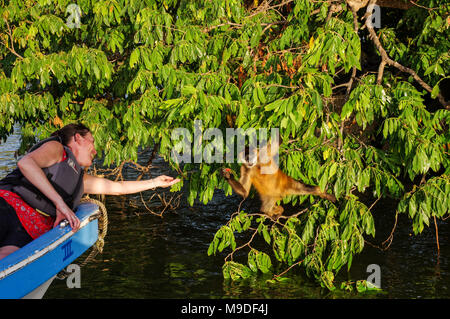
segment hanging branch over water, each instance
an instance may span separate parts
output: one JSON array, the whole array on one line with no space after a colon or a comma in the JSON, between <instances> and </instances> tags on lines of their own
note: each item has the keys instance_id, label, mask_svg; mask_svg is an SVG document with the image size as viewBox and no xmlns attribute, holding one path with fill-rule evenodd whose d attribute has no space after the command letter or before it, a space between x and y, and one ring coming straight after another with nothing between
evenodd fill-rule
<instances>
[{"instance_id":1,"label":"hanging branch over water","mask_svg":"<svg viewBox=\"0 0 450 319\"><path fill-rule=\"evenodd\" d=\"M424 89L430 93L432 92L433 88L422 80L417 73L413 70L409 68L404 66L390 58L383 47L371 23L368 19L371 18L371 13L367 12L365 15L366 23L367 28L370 34L370 37L377 48L381 56L382 60L380 63L378 70L377 83L381 84L383 76L384 69L386 65L392 66L398 69L403 72L410 74ZM449 102L445 100L444 96L440 93L436 96L441 104L448 109L450 109ZM377 5L377 0L370 0L369 5Z\"/></svg>"}]
</instances>

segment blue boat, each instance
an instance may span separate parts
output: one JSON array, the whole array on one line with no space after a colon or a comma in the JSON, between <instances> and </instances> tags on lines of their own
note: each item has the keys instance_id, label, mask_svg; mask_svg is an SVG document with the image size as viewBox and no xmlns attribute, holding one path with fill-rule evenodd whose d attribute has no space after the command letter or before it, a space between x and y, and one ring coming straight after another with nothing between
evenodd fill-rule
<instances>
[{"instance_id":1,"label":"blue boat","mask_svg":"<svg viewBox=\"0 0 450 319\"><path fill-rule=\"evenodd\" d=\"M98 236L98 218L100 215L99 206L92 203L82 203L77 209L76 214L81 223L77 232L73 232L70 226L65 223L61 223L59 227L54 228L15 252L0 260L0 298L6 299L33 298L42 298L51 283L58 273L70 264L92 246L96 243Z\"/></svg>"}]
</instances>

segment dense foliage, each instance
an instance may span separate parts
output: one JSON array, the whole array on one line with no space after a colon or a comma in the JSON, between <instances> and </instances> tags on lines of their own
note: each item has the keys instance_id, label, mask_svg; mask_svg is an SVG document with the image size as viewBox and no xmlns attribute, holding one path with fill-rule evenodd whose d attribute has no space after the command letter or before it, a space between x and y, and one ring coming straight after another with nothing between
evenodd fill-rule
<instances>
[{"instance_id":1,"label":"dense foliage","mask_svg":"<svg viewBox=\"0 0 450 319\"><path fill-rule=\"evenodd\" d=\"M375 235L374 219L371 209L378 199L388 197L399 199L397 211L411 217L414 233L418 234L435 219L448 217L450 192L449 133L450 116L445 89L448 84L449 54L449 6L447 0L380 1L380 30L365 24L368 1L252 0L183 1L179 0L77 0L81 15L79 21L71 0L3 0L0 12L0 137L4 140L13 131L15 122L21 125L23 137L21 153L33 142L36 135L42 138L66 123L81 121L91 128L105 165L119 165L125 161L137 161L140 150L158 146L158 151L185 180L191 205L196 199L208 203L217 187L231 194L231 189L220 176L221 163L176 164L169 155L176 141L171 138L172 129L181 127L194 131L194 120L201 120L203 128L216 127L224 131L228 127L281 128L280 166L290 176L333 192L339 200L336 204L306 196L288 198L283 202L298 205L299 213L274 221L254 212L222 212L231 215L230 221L215 233L208 254L216 254L231 248L223 267L225 278L238 279L283 268L287 271L299 265L326 287L334 289L336 275L342 267L350 268L354 256L364 248L364 237ZM371 195L372 202L362 203L360 194ZM236 251L244 252L245 259L233 258ZM254 243L259 237L266 246ZM231 164L231 168L238 172L238 164ZM236 244L237 232L242 243Z\"/></svg>"}]
</instances>

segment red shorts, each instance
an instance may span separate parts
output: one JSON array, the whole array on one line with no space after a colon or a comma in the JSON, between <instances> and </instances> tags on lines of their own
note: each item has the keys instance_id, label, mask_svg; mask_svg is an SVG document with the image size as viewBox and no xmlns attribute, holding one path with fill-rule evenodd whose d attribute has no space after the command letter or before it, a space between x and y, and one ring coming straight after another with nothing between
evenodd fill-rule
<instances>
[{"instance_id":1,"label":"red shorts","mask_svg":"<svg viewBox=\"0 0 450 319\"><path fill-rule=\"evenodd\" d=\"M0 190L0 196L15 210L18 217L23 227L30 236L35 239L53 228L55 218L50 216L45 216L39 213L25 202L21 198L21 197L13 192L4 190Z\"/></svg>"}]
</instances>

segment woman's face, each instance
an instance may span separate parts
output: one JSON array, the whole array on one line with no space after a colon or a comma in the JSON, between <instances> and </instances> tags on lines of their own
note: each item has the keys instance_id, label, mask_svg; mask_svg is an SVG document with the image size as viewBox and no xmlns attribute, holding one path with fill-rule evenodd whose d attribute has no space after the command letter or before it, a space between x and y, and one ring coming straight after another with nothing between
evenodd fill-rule
<instances>
[{"instance_id":1,"label":"woman's face","mask_svg":"<svg viewBox=\"0 0 450 319\"><path fill-rule=\"evenodd\" d=\"M97 153L95 149L94 140L93 135L89 132L83 136L79 135L81 134L77 134L74 136L74 140L77 144L78 148L78 153L77 160L80 165L84 167L88 167L91 166L94 158Z\"/></svg>"}]
</instances>

